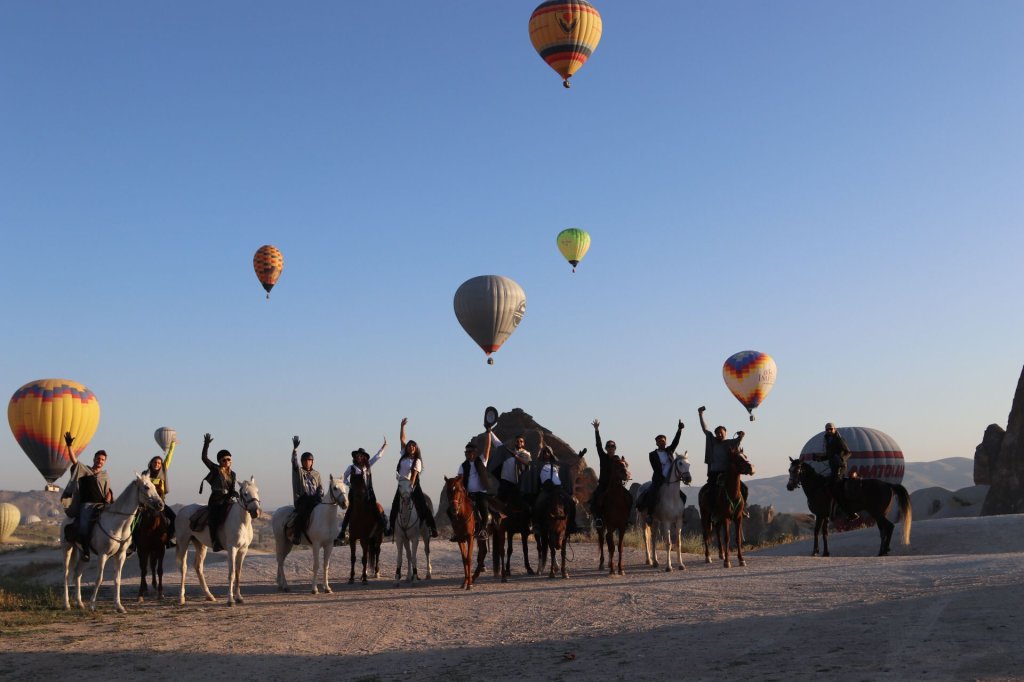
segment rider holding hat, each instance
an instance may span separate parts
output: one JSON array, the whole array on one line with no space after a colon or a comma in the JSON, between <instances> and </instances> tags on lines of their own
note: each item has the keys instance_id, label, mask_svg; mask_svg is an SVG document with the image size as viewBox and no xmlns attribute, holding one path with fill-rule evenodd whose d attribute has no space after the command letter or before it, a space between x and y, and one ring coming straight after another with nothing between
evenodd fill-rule
<instances>
[{"instance_id":1,"label":"rider holding hat","mask_svg":"<svg viewBox=\"0 0 1024 682\"><path fill-rule=\"evenodd\" d=\"M362 447L351 452L352 462L346 469L343 475L343 481L346 486L350 485L352 477L362 477L367 491L367 498L372 505L376 505L377 501L372 481L371 468L381 457L387 446L387 440L385 435L382 447L371 457ZM349 521L349 516L351 512L351 505L346 510L336 544L343 544ZM386 525L387 519L382 517L382 525Z\"/></svg>"}]
</instances>

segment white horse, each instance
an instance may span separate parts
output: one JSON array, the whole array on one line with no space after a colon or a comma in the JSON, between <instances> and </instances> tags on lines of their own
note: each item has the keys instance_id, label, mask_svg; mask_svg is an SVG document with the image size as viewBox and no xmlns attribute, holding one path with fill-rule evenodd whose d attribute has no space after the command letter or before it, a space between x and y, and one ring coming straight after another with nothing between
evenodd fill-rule
<instances>
[{"instance_id":1,"label":"white horse","mask_svg":"<svg viewBox=\"0 0 1024 682\"><path fill-rule=\"evenodd\" d=\"M98 559L98 567L96 585L90 603L90 609L95 610L106 562L110 557L117 557L117 567L114 579L115 593L115 610L120 613L126 613L120 598L122 570L126 559L132 524L140 507L145 507L158 512L163 510L164 504L148 476L136 474L134 479L114 501L100 512L94 522L88 540ZM75 559L74 571L76 587L76 606L84 608L81 593L81 580L85 565L82 561L78 547L68 542L65 535L65 528L72 523L77 523L77 519L67 519L61 526L61 545L64 556L64 609L70 609L69 578L72 559Z\"/></svg>"},{"instance_id":2,"label":"white horse","mask_svg":"<svg viewBox=\"0 0 1024 682\"><path fill-rule=\"evenodd\" d=\"M232 606L234 602L243 603L240 588L240 575L243 562L253 538L252 518L258 518L261 512L258 488L253 477L240 483L238 497L231 502L219 531L220 545L228 551L228 586L227 605ZM190 524L191 517L202 505L192 504L183 508L178 512L175 525L177 548L177 565L181 576L179 604L185 604L185 563L187 559L189 543L194 544L196 551L195 570L207 601L217 601L209 590L203 571L207 548L212 546L209 526L198 532L192 531Z\"/></svg>"},{"instance_id":3,"label":"white horse","mask_svg":"<svg viewBox=\"0 0 1024 682\"><path fill-rule=\"evenodd\" d=\"M402 570L403 551L408 560L408 568L407 583L419 578L417 570L417 552L419 541L423 540L426 558L426 579L432 578L432 568L430 558L430 532L425 520L419 518L412 497L412 487L409 479L399 478L399 494L400 508L394 531L394 539L397 549L396 581L394 586L399 588ZM433 506L429 497L425 496L425 501L429 510L433 512Z\"/></svg>"},{"instance_id":4,"label":"white horse","mask_svg":"<svg viewBox=\"0 0 1024 682\"><path fill-rule=\"evenodd\" d=\"M332 593L329 583L329 573L330 559L340 528L341 519L338 511L348 508L348 488L341 479L335 479L332 474L328 488L328 500L315 506L309 518L309 523L300 545L312 545L313 565L311 594L318 594L318 578L321 551L323 556L323 592ZM277 590L285 592L289 591L284 569L284 560L293 548L293 543L286 526L289 516L294 512L294 507L290 505L277 509L272 516L272 527L274 535L278 568L277 573Z\"/></svg>"},{"instance_id":5,"label":"white horse","mask_svg":"<svg viewBox=\"0 0 1024 682\"><path fill-rule=\"evenodd\" d=\"M682 558L682 532L685 503L680 494L680 482L690 485L692 478L686 452L674 457L668 476L658 492L658 499L654 501L653 512L651 516L655 529L644 519L645 564L658 567L657 540L664 536L666 544L667 566L664 571L669 572L673 571L671 551L675 540L677 562L681 570L685 570ZM657 530L657 537L654 536L653 530Z\"/></svg>"}]
</instances>

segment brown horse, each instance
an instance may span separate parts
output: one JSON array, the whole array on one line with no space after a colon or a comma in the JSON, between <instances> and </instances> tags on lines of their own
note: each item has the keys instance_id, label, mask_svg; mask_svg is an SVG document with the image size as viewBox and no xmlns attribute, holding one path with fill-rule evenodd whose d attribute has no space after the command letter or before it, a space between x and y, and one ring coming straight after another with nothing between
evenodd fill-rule
<instances>
[{"instance_id":1,"label":"brown horse","mask_svg":"<svg viewBox=\"0 0 1024 682\"><path fill-rule=\"evenodd\" d=\"M744 514L744 502L740 480L740 475L753 475L754 468L738 446L729 446L729 462L727 471L721 475L715 490L709 484L705 484L699 494L699 503L706 563L711 564L710 550L712 528L718 537L720 552L724 552L724 566L729 569L732 565L729 555L729 524L731 520L736 525L736 549L739 566L746 566L742 553L742 521Z\"/></svg>"},{"instance_id":2,"label":"brown horse","mask_svg":"<svg viewBox=\"0 0 1024 682\"><path fill-rule=\"evenodd\" d=\"M528 575L536 574L529 563L528 538L531 532L531 517L530 508L520 500L514 500L507 505L502 506L498 503L492 508L496 521L494 535L493 557L496 578L500 572L501 582L506 582L510 574L510 566L514 543L514 535L521 534L525 568Z\"/></svg>"},{"instance_id":3,"label":"brown horse","mask_svg":"<svg viewBox=\"0 0 1024 682\"><path fill-rule=\"evenodd\" d=\"M618 565L617 569L618 575L624 575L622 553L623 542L634 502L633 498L624 485L631 478L627 461L622 458L612 458L610 484L599 502L599 513L604 522L603 533L599 534L600 559L599 570L603 569L605 561L604 546L607 542L608 551L609 575L615 575L615 533L618 532Z\"/></svg>"},{"instance_id":4,"label":"brown horse","mask_svg":"<svg viewBox=\"0 0 1024 682\"><path fill-rule=\"evenodd\" d=\"M561 553L561 578L568 578L566 562L568 515L566 506L558 488L554 488L550 493L547 502L539 520L539 526L536 530L539 554L539 572L543 572L544 566L548 559L548 552L550 552L550 565L549 578L554 578L558 564L556 557L556 553L559 549Z\"/></svg>"},{"instance_id":5,"label":"brown horse","mask_svg":"<svg viewBox=\"0 0 1024 682\"><path fill-rule=\"evenodd\" d=\"M481 539L476 570L472 570L473 545L476 534L476 517L471 499L463 484L461 473L454 478L444 477L449 507L448 514L452 524L453 535L459 544L464 570L464 580L461 586L467 590L471 589L473 582L482 571L487 551L486 539Z\"/></svg>"},{"instance_id":6,"label":"brown horse","mask_svg":"<svg viewBox=\"0 0 1024 682\"><path fill-rule=\"evenodd\" d=\"M375 577L380 577L379 557L384 531L383 510L380 504L371 501L363 476L352 476L349 497L350 512L349 517L349 542L351 553L351 569L349 583L355 583L356 542L359 542L362 552L362 583L367 584L367 570L368 560Z\"/></svg>"},{"instance_id":7,"label":"brown horse","mask_svg":"<svg viewBox=\"0 0 1024 682\"><path fill-rule=\"evenodd\" d=\"M158 599L163 600L163 564L167 542L173 534L173 527L168 523L164 513L145 509L139 516L139 520L131 536L138 555L141 578L138 601L143 603L144 597L149 591L147 584L147 566L151 576L152 584Z\"/></svg>"}]
</instances>

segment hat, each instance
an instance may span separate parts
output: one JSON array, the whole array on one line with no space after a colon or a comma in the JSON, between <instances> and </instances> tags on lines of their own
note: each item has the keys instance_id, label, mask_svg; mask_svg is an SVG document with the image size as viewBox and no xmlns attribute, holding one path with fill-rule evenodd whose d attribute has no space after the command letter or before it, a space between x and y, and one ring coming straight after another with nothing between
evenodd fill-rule
<instances>
[{"instance_id":1,"label":"hat","mask_svg":"<svg viewBox=\"0 0 1024 682\"><path fill-rule=\"evenodd\" d=\"M478 448L475 443L471 440L466 444L465 449L470 449L477 450Z\"/></svg>"},{"instance_id":2,"label":"hat","mask_svg":"<svg viewBox=\"0 0 1024 682\"><path fill-rule=\"evenodd\" d=\"M351 456L354 458L360 455L362 455L369 456L367 452L362 448L358 448L358 449L351 452Z\"/></svg>"},{"instance_id":3,"label":"hat","mask_svg":"<svg viewBox=\"0 0 1024 682\"><path fill-rule=\"evenodd\" d=\"M304 452L301 456L301 460L304 461L308 459L310 460L314 459L313 453L309 452Z\"/></svg>"}]
</instances>

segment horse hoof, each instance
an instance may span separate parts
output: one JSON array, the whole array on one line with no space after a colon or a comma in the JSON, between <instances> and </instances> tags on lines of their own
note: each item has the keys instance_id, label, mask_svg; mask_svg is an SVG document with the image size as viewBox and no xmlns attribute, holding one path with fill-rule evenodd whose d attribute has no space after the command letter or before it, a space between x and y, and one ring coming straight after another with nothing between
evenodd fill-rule
<instances>
[{"instance_id":1,"label":"horse hoof","mask_svg":"<svg viewBox=\"0 0 1024 682\"><path fill-rule=\"evenodd\" d=\"M396 581L394 584L394 588L399 588L400 586L400 581Z\"/></svg>"},{"instance_id":2,"label":"horse hoof","mask_svg":"<svg viewBox=\"0 0 1024 682\"><path fill-rule=\"evenodd\" d=\"M209 595L205 597L205 600L209 602L215 602L217 601L215 597Z\"/></svg>"},{"instance_id":3,"label":"horse hoof","mask_svg":"<svg viewBox=\"0 0 1024 682\"><path fill-rule=\"evenodd\" d=\"M562 573L561 575L562 579L568 579L568 577L569 577L567 573Z\"/></svg>"},{"instance_id":4,"label":"horse hoof","mask_svg":"<svg viewBox=\"0 0 1024 682\"><path fill-rule=\"evenodd\" d=\"M144 603L144 599L142 595L139 595L137 599L137 603Z\"/></svg>"},{"instance_id":5,"label":"horse hoof","mask_svg":"<svg viewBox=\"0 0 1024 682\"><path fill-rule=\"evenodd\" d=\"M230 608L234 606L234 603L230 600L226 602L226 606Z\"/></svg>"},{"instance_id":6,"label":"horse hoof","mask_svg":"<svg viewBox=\"0 0 1024 682\"><path fill-rule=\"evenodd\" d=\"M726 568L730 568L732 567L731 562L724 562L724 567Z\"/></svg>"},{"instance_id":7,"label":"horse hoof","mask_svg":"<svg viewBox=\"0 0 1024 682\"><path fill-rule=\"evenodd\" d=\"M707 564L711 564L713 563L711 559L710 558L706 558L705 563Z\"/></svg>"},{"instance_id":8,"label":"horse hoof","mask_svg":"<svg viewBox=\"0 0 1024 682\"><path fill-rule=\"evenodd\" d=\"M503 583L507 583L508 581L506 576L502 576L501 578L501 582Z\"/></svg>"},{"instance_id":9,"label":"horse hoof","mask_svg":"<svg viewBox=\"0 0 1024 682\"><path fill-rule=\"evenodd\" d=\"M325 586L323 592L326 594L332 594L333 592L332 588L328 587L330 586Z\"/></svg>"},{"instance_id":10,"label":"horse hoof","mask_svg":"<svg viewBox=\"0 0 1024 682\"><path fill-rule=\"evenodd\" d=\"M318 594L318 589L315 587L311 589L311 594L315 595Z\"/></svg>"},{"instance_id":11,"label":"horse hoof","mask_svg":"<svg viewBox=\"0 0 1024 682\"><path fill-rule=\"evenodd\" d=\"M740 560L739 563L740 566L746 566L746 561L744 560Z\"/></svg>"},{"instance_id":12,"label":"horse hoof","mask_svg":"<svg viewBox=\"0 0 1024 682\"><path fill-rule=\"evenodd\" d=\"M826 552L821 555L824 557L829 557L830 555L830 553Z\"/></svg>"},{"instance_id":13,"label":"horse hoof","mask_svg":"<svg viewBox=\"0 0 1024 682\"><path fill-rule=\"evenodd\" d=\"M812 552L811 557L820 555L818 554L820 553L816 550Z\"/></svg>"},{"instance_id":14,"label":"horse hoof","mask_svg":"<svg viewBox=\"0 0 1024 682\"><path fill-rule=\"evenodd\" d=\"M672 572L673 570L674 569L670 566L669 566L665 568L665 572Z\"/></svg>"},{"instance_id":15,"label":"horse hoof","mask_svg":"<svg viewBox=\"0 0 1024 682\"><path fill-rule=\"evenodd\" d=\"M655 568L659 568L660 567L660 563L658 561L654 561L653 563L647 565L651 565Z\"/></svg>"},{"instance_id":16,"label":"horse hoof","mask_svg":"<svg viewBox=\"0 0 1024 682\"><path fill-rule=\"evenodd\" d=\"M348 582L348 584L354 584L355 581L354 578L350 578Z\"/></svg>"},{"instance_id":17,"label":"horse hoof","mask_svg":"<svg viewBox=\"0 0 1024 682\"><path fill-rule=\"evenodd\" d=\"M618 575L620 576L624 576L625 574L624 570L620 569L618 571Z\"/></svg>"}]
</instances>

